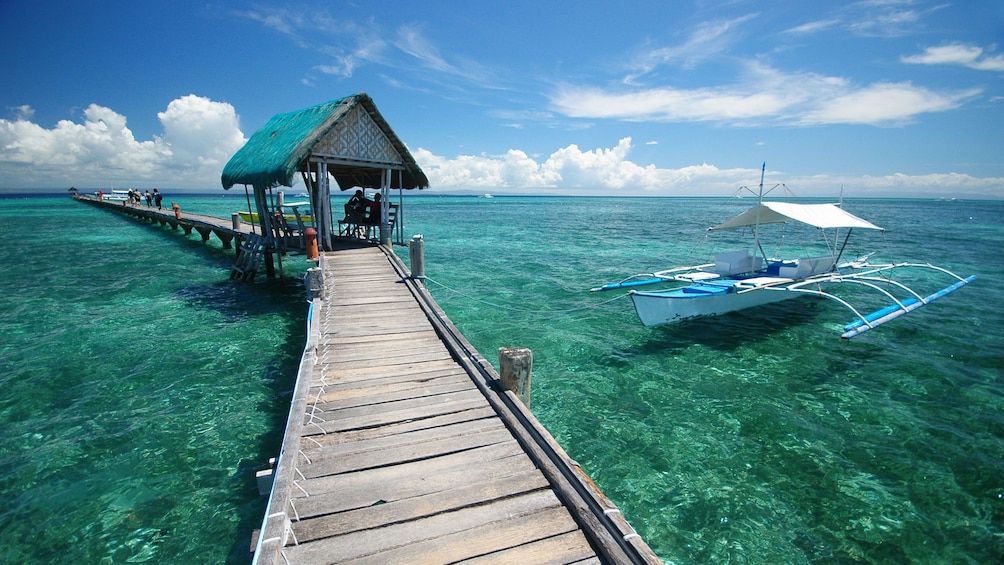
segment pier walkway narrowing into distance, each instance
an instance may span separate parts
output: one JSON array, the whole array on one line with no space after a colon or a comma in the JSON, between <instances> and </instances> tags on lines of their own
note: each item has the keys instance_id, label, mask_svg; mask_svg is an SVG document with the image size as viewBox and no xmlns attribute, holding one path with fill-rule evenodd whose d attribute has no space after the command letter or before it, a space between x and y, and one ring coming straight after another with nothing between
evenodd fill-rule
<instances>
[{"instance_id":1,"label":"pier walkway narrowing into distance","mask_svg":"<svg viewBox=\"0 0 1004 565\"><path fill-rule=\"evenodd\" d=\"M276 464L266 513L254 549L255 565L342 563L662 563L640 536L511 391L505 391L494 368L466 340L389 247L363 241L339 238L338 249L321 254L322 296L311 301L307 342L301 360L280 455ZM141 206L123 206L80 195L78 200L186 231L197 230L205 241L214 233L227 249L231 240L253 236L251 225L232 225L221 219Z\"/></svg>"},{"instance_id":2,"label":"pier walkway narrowing into distance","mask_svg":"<svg viewBox=\"0 0 1004 565\"><path fill-rule=\"evenodd\" d=\"M322 297L312 300L307 343L301 362L281 454L276 464L268 507L255 549L255 564L393 563L661 563L614 506L511 392L504 390L494 369L459 333L419 282L412 279L400 259L386 246L358 242L321 255Z\"/></svg>"}]
</instances>

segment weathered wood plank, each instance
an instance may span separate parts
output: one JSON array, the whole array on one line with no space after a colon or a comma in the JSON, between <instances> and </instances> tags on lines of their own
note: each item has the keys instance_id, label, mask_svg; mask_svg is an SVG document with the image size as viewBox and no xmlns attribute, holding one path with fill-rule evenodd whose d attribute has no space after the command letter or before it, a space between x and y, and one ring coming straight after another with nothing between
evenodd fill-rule
<instances>
[{"instance_id":1,"label":"weathered wood plank","mask_svg":"<svg viewBox=\"0 0 1004 565\"><path fill-rule=\"evenodd\" d=\"M385 367L357 367L350 369L343 368L337 363L327 363L319 356L317 363L317 369L324 381L334 383L343 381L365 378L390 376L396 374L418 374L443 368L456 367L456 363L448 359L436 359L428 361L403 363L393 366L393 371Z\"/></svg>"},{"instance_id":2,"label":"weathered wood plank","mask_svg":"<svg viewBox=\"0 0 1004 565\"><path fill-rule=\"evenodd\" d=\"M297 514L301 517L328 514L358 508L371 506L381 501L388 502L454 488L459 484L473 480L478 483L536 468L515 441L502 444L495 444L467 452L445 456L388 467L298 481L300 489L294 498ZM478 459L479 467L472 469L467 465L471 459Z\"/></svg>"},{"instance_id":3,"label":"weathered wood plank","mask_svg":"<svg viewBox=\"0 0 1004 565\"><path fill-rule=\"evenodd\" d=\"M337 346L358 344L362 345L369 344L376 346L385 341L395 341L403 339L434 339L438 340L438 334L431 330L423 330L412 328L403 328L402 330L393 334L382 334L364 335L353 337L340 337L336 335L325 335L324 346Z\"/></svg>"},{"instance_id":4,"label":"weathered wood plank","mask_svg":"<svg viewBox=\"0 0 1004 565\"><path fill-rule=\"evenodd\" d=\"M414 412L419 415L424 414L428 416L455 411L450 405L471 400L478 400L479 392L475 389L469 388L462 390L417 396L375 404L370 404L362 406L347 406L341 407L334 403L314 400L313 406L317 409L326 412L333 412L332 416L341 419L350 419L358 417L374 417L378 421L384 419L385 415L398 413L404 411Z\"/></svg>"},{"instance_id":5,"label":"weathered wood plank","mask_svg":"<svg viewBox=\"0 0 1004 565\"><path fill-rule=\"evenodd\" d=\"M346 375L336 381L319 382L316 386L324 388L325 392L341 391L347 396L366 394L368 390L398 390L423 386L426 383L433 383L440 379L449 379L458 378L470 380L468 375L454 366L446 366L441 368L435 368L425 371L419 371L400 374L396 372L390 375L350 378L356 375Z\"/></svg>"},{"instance_id":6,"label":"weathered wood plank","mask_svg":"<svg viewBox=\"0 0 1004 565\"><path fill-rule=\"evenodd\" d=\"M336 433L355 430L365 429L462 412L472 409L484 407L484 403L471 393L461 398L455 398L449 402L439 402L436 406L436 411L431 411L426 407L422 406L400 405L398 410L376 413L363 411L350 417L346 417L337 413L330 414L322 412L318 413L308 411L305 415L304 436L319 433Z\"/></svg>"},{"instance_id":7,"label":"weathered wood plank","mask_svg":"<svg viewBox=\"0 0 1004 565\"><path fill-rule=\"evenodd\" d=\"M439 514L425 518L318 540L308 544L286 548L286 555L297 562L322 563L446 563L576 530L576 526L551 491L547 490L501 500L493 503Z\"/></svg>"},{"instance_id":8,"label":"weathered wood plank","mask_svg":"<svg viewBox=\"0 0 1004 565\"><path fill-rule=\"evenodd\" d=\"M375 367L391 368L398 366L412 364L417 362L432 361L436 361L449 359L448 353L444 350L427 350L422 352L410 355L394 355L384 358L376 358L355 360L338 362L339 369L347 371L358 369L374 368ZM322 364L334 363L326 354L319 357Z\"/></svg>"},{"instance_id":9,"label":"weathered wood plank","mask_svg":"<svg viewBox=\"0 0 1004 565\"><path fill-rule=\"evenodd\" d=\"M398 344L389 344L386 348L378 349L367 347L346 347L324 350L320 355L324 363L338 363L349 368L359 365L370 366L379 365L379 361L383 360L385 365L397 365L415 358L419 360L450 359L449 352L441 344L402 343Z\"/></svg>"},{"instance_id":10,"label":"weathered wood plank","mask_svg":"<svg viewBox=\"0 0 1004 565\"><path fill-rule=\"evenodd\" d=\"M317 445L324 445L382 437L442 426L482 419L495 417L495 413L488 407L481 406L458 412L426 418L414 419L382 426L323 435L319 434L312 435L304 444Z\"/></svg>"},{"instance_id":11,"label":"weathered wood plank","mask_svg":"<svg viewBox=\"0 0 1004 565\"><path fill-rule=\"evenodd\" d=\"M434 515L440 513L477 505L503 498L549 488L549 484L540 473L534 470L526 471L475 483L462 483L457 487L390 502L382 501L371 506L299 521L293 524L294 532L299 543L331 536L331 531L345 534Z\"/></svg>"},{"instance_id":12,"label":"weathered wood plank","mask_svg":"<svg viewBox=\"0 0 1004 565\"><path fill-rule=\"evenodd\" d=\"M505 427L500 429L484 430L460 436L452 436L414 443L408 443L390 448L347 454L341 457L323 457L318 454L311 458L311 464L301 464L299 468L302 475L308 479L318 477L375 468L427 459L444 455L466 452L478 447L514 441L512 434ZM301 454L301 461L305 460Z\"/></svg>"},{"instance_id":13,"label":"weathered wood plank","mask_svg":"<svg viewBox=\"0 0 1004 565\"><path fill-rule=\"evenodd\" d=\"M568 564L581 565L598 565L602 562L596 557L595 552L580 531L575 531L547 538L488 554L461 561L464 565L503 565L532 563L536 565L564 565Z\"/></svg>"},{"instance_id":14,"label":"weathered wood plank","mask_svg":"<svg viewBox=\"0 0 1004 565\"><path fill-rule=\"evenodd\" d=\"M398 450L424 443L448 441L452 438L459 438L455 445L460 449L466 440L462 436L507 430L499 421L490 419L479 419L400 433L395 435L387 435L350 441L331 442L313 447L308 444L304 446L303 454L310 459L310 465L316 465L335 458L345 459L351 456L363 457L374 452L392 450Z\"/></svg>"},{"instance_id":15,"label":"weathered wood plank","mask_svg":"<svg viewBox=\"0 0 1004 565\"><path fill-rule=\"evenodd\" d=\"M471 390L475 388L469 379L462 375L453 375L445 377L387 385L348 389L331 389L325 386L325 393L317 397L312 401L324 403L324 410L334 410L343 408L376 404L406 399L418 396L429 396L465 390Z\"/></svg>"}]
</instances>

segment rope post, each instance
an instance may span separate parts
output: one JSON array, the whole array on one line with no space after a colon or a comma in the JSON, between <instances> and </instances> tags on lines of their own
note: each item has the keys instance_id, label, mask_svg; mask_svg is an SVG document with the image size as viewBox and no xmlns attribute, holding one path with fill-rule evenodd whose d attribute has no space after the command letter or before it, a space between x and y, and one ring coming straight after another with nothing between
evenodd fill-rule
<instances>
[{"instance_id":1,"label":"rope post","mask_svg":"<svg viewBox=\"0 0 1004 565\"><path fill-rule=\"evenodd\" d=\"M532 352L529 348L517 347L500 347L498 351L499 357L501 384L507 390L514 392L526 408L530 408L530 396L532 364Z\"/></svg>"},{"instance_id":2,"label":"rope post","mask_svg":"<svg viewBox=\"0 0 1004 565\"><path fill-rule=\"evenodd\" d=\"M424 240L422 234L415 234L409 244L409 255L412 275L411 278L419 281L424 284L426 278L424 268Z\"/></svg>"},{"instance_id":3,"label":"rope post","mask_svg":"<svg viewBox=\"0 0 1004 565\"><path fill-rule=\"evenodd\" d=\"M319 255L317 243L317 231L313 228L306 228L303 232L306 240L307 262L317 262L319 259Z\"/></svg>"},{"instance_id":4,"label":"rope post","mask_svg":"<svg viewBox=\"0 0 1004 565\"><path fill-rule=\"evenodd\" d=\"M242 222L239 213L232 213L231 218L232 226L235 231L239 231Z\"/></svg>"}]
</instances>

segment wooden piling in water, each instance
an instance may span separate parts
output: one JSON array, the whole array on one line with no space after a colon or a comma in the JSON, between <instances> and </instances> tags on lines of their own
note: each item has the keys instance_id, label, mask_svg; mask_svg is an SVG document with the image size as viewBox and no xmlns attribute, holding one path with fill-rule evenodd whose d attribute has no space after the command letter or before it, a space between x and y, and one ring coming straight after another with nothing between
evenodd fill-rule
<instances>
[{"instance_id":1,"label":"wooden piling in water","mask_svg":"<svg viewBox=\"0 0 1004 565\"><path fill-rule=\"evenodd\" d=\"M514 392L526 408L530 408L530 393L533 352L528 348L518 347L500 347L498 351L501 383L505 389Z\"/></svg>"},{"instance_id":2,"label":"wooden piling in water","mask_svg":"<svg viewBox=\"0 0 1004 565\"><path fill-rule=\"evenodd\" d=\"M424 240L422 234L415 234L409 244L409 255L411 270L411 278L419 281L424 284L425 277L424 258Z\"/></svg>"}]
</instances>

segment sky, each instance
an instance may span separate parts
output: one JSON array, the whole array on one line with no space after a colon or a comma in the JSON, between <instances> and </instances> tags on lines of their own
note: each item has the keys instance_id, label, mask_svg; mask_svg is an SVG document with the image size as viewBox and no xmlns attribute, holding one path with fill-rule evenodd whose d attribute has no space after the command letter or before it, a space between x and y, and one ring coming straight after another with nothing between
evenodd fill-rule
<instances>
[{"instance_id":1,"label":"sky","mask_svg":"<svg viewBox=\"0 0 1004 565\"><path fill-rule=\"evenodd\" d=\"M765 185L781 184L801 196L1004 198L1004 3L999 0L872 0L853 2L787 0L501 1L332 0L247 2L174 0L167 2L0 0L0 191L143 188L221 192L220 173L228 160L271 116L365 91L426 173L436 193L594 195L729 196L742 186L756 186L766 162Z\"/></svg>"}]
</instances>

